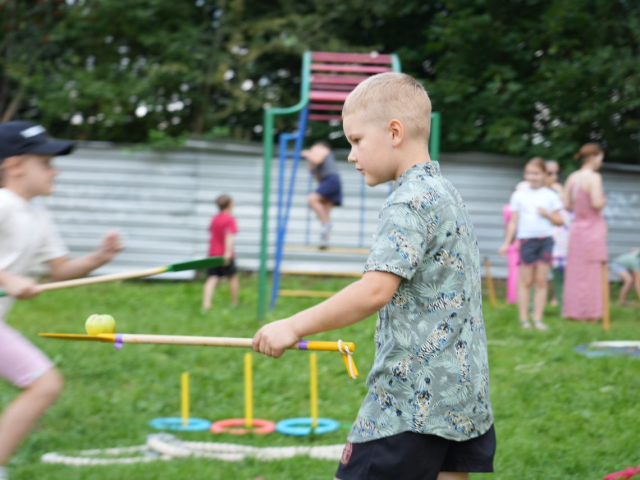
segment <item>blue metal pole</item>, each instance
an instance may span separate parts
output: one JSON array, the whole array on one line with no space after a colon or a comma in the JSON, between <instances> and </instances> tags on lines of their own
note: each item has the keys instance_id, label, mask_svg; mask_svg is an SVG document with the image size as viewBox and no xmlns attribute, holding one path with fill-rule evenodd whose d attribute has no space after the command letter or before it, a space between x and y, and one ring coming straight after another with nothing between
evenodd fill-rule
<instances>
[{"instance_id":1,"label":"blue metal pole","mask_svg":"<svg viewBox=\"0 0 640 480\"><path fill-rule=\"evenodd\" d=\"M277 244L274 270L272 291L270 303L270 309L274 308L279 296L279 288L281 276L281 267L287 230L295 187L298 166L300 162L301 153L306 127L308 110L306 107L300 114L298 134L281 135L281 148L288 152L288 141L295 140L291 173L289 179L289 189L286 204L282 213L282 218L280 218L277 236ZM281 172L286 168L286 162L281 162ZM286 152L285 159L289 156ZM281 159L283 158L281 153Z\"/></svg>"},{"instance_id":2,"label":"blue metal pole","mask_svg":"<svg viewBox=\"0 0 640 480\"><path fill-rule=\"evenodd\" d=\"M307 204L306 227L306 234L305 245L310 245L311 218L311 209ZM313 185L313 171L310 171L308 181L308 194L312 193Z\"/></svg>"}]
</instances>

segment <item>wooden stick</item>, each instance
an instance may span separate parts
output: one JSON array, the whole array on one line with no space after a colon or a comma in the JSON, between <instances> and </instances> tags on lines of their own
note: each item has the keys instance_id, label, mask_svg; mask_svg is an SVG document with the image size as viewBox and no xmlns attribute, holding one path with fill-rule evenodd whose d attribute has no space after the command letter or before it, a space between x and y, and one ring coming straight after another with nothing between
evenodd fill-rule
<instances>
[{"instance_id":1,"label":"wooden stick","mask_svg":"<svg viewBox=\"0 0 640 480\"><path fill-rule=\"evenodd\" d=\"M117 340L124 344L161 344L195 346L210 346L252 348L252 338L246 338L168 335L140 334L99 334L95 336L80 334L40 333L40 337L68 340L91 341L107 343L113 343ZM329 341L302 340L289 348L299 350L326 351L340 352L337 341ZM347 346L352 354L357 346L352 342L342 342L342 346Z\"/></svg>"},{"instance_id":2,"label":"wooden stick","mask_svg":"<svg viewBox=\"0 0 640 480\"><path fill-rule=\"evenodd\" d=\"M39 285L37 288L38 292L48 291L80 286L118 281L135 278L140 278L160 274L167 271L166 267L158 267L155 268L130 272L106 275L50 283Z\"/></svg>"},{"instance_id":3,"label":"wooden stick","mask_svg":"<svg viewBox=\"0 0 640 480\"><path fill-rule=\"evenodd\" d=\"M284 297L302 297L325 298L330 298L338 292L311 291L284 290L279 290L279 294Z\"/></svg>"},{"instance_id":4,"label":"wooden stick","mask_svg":"<svg viewBox=\"0 0 640 480\"><path fill-rule=\"evenodd\" d=\"M346 272L319 271L309 271L287 270L281 270L281 275L289 275L312 276L337 277L358 278L362 278L362 273Z\"/></svg>"},{"instance_id":5,"label":"wooden stick","mask_svg":"<svg viewBox=\"0 0 640 480\"><path fill-rule=\"evenodd\" d=\"M162 335L140 334L99 334L95 336L80 334L40 333L41 337L64 340L89 341L107 343L113 343L117 347L127 344L159 344L201 346L216 346L229 347L252 348L252 338L216 337L192 336ZM352 357L356 347L353 342L316 341L302 340L288 348L296 350L329 351L341 353L348 373L353 380L359 375Z\"/></svg>"},{"instance_id":6,"label":"wooden stick","mask_svg":"<svg viewBox=\"0 0 640 480\"><path fill-rule=\"evenodd\" d=\"M497 302L495 288L490 268L490 262L488 256L485 259L485 268L488 290L489 298L492 308L497 308Z\"/></svg>"},{"instance_id":7,"label":"wooden stick","mask_svg":"<svg viewBox=\"0 0 640 480\"><path fill-rule=\"evenodd\" d=\"M178 263L160 267L136 271L85 278L42 284L36 287L38 292L61 289L80 286L125 280L135 278L141 278L155 275L171 271L174 272L204 268L208 268L221 265L224 261L222 257L209 257L207 258ZM7 296L6 292L0 291L0 297Z\"/></svg>"},{"instance_id":8,"label":"wooden stick","mask_svg":"<svg viewBox=\"0 0 640 480\"><path fill-rule=\"evenodd\" d=\"M604 310L603 311L603 329L607 332L610 328L610 294L608 276L608 265L606 262L602 264L603 291Z\"/></svg>"},{"instance_id":9,"label":"wooden stick","mask_svg":"<svg viewBox=\"0 0 640 480\"><path fill-rule=\"evenodd\" d=\"M285 246L283 250L287 251L310 252L323 252L339 254L349 254L368 255L371 250L364 248L331 247L323 248L318 247L289 245L291 246Z\"/></svg>"}]
</instances>

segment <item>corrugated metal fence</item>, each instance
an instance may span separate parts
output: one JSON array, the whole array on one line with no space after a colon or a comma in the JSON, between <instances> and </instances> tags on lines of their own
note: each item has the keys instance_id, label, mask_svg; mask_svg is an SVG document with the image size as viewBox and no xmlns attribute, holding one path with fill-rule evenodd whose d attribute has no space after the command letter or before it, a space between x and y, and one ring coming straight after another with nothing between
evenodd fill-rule
<instances>
[{"instance_id":1,"label":"corrugated metal fence","mask_svg":"<svg viewBox=\"0 0 640 480\"><path fill-rule=\"evenodd\" d=\"M165 153L119 149L108 145L86 144L70 156L55 159L61 171L54 195L44 200L53 214L68 245L75 256L91 252L108 229L119 228L125 236L127 248L115 261L98 272L109 273L168 264L206 256L208 241L207 227L216 210L213 200L221 193L231 193L236 203L234 212L241 230L237 238L238 265L244 269L254 270L258 267L262 186L262 154L260 145L228 142L205 144L193 142L188 150ZM458 189L465 200L477 230L482 255L491 259L494 277L505 277L505 261L495 253L503 237L502 208L515 184L521 179L523 159L485 154L442 154L441 165L443 173ZM363 238L360 230L362 177L347 162L338 162L345 192L345 206L334 210L332 244L337 247L368 248L375 229L379 208L389 192L387 185L366 189L364 207L365 229ZM640 172L632 168L627 171L603 170L609 203L605 212L610 229L610 251L612 256L640 245ZM285 253L284 269L360 272L367 255L304 251ZM287 245L304 245L306 235L308 174L302 168L296 182ZM273 252L277 190L277 162L275 162L271 193L270 256ZM311 216L311 241L316 243L319 233L319 223ZM166 277L191 278L192 272L187 273ZM347 152L337 152L338 158L345 158Z\"/></svg>"}]
</instances>

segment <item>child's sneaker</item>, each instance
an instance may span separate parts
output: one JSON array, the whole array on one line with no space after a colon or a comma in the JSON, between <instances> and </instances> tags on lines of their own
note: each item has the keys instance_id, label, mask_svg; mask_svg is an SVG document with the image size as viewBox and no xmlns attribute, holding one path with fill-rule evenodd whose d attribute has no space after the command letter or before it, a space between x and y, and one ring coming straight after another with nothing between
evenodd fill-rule
<instances>
[{"instance_id":1,"label":"child's sneaker","mask_svg":"<svg viewBox=\"0 0 640 480\"><path fill-rule=\"evenodd\" d=\"M331 223L327 223L322 225L321 234L320 244L320 248L327 248L328 246L329 241L331 232Z\"/></svg>"}]
</instances>

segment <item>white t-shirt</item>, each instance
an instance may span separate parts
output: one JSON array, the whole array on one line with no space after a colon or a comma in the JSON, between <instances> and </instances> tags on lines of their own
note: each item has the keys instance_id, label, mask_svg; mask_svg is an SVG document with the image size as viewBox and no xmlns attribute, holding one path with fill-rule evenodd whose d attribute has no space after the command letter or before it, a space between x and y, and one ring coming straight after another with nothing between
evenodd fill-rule
<instances>
[{"instance_id":1,"label":"white t-shirt","mask_svg":"<svg viewBox=\"0 0 640 480\"><path fill-rule=\"evenodd\" d=\"M0 187L0 269L19 275L35 278L45 273L44 263L67 255L68 251L61 238L49 214L44 208L32 204L10 190ZM14 299L7 297L0 297L0 321L4 320L13 303Z\"/></svg>"},{"instance_id":2,"label":"white t-shirt","mask_svg":"<svg viewBox=\"0 0 640 480\"><path fill-rule=\"evenodd\" d=\"M516 191L512 196L510 202L510 207L513 212L518 212L518 224L516 238L522 239L548 237L552 237L554 233L554 226L550 220L539 214L538 208L541 207L552 213L562 209L563 205L557 193L549 188L545 187L535 189L528 188Z\"/></svg>"}]
</instances>

